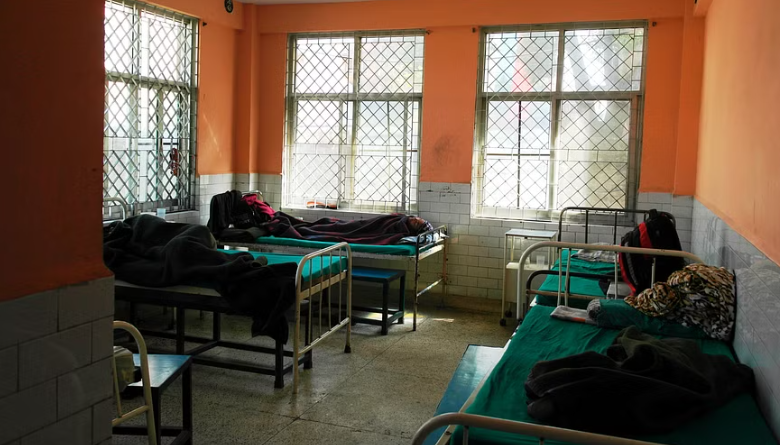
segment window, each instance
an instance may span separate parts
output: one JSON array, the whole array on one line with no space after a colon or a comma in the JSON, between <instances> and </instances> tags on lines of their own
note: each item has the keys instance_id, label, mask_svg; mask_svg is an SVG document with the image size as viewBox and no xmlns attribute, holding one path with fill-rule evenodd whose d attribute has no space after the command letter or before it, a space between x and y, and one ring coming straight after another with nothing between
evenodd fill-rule
<instances>
[{"instance_id":1,"label":"window","mask_svg":"<svg viewBox=\"0 0 780 445\"><path fill-rule=\"evenodd\" d=\"M196 107L197 20L152 6L128 0L110 0L105 3L105 68L106 72L105 93L103 183L104 196L121 197L137 210L150 210L161 206L171 210L194 209L193 195Z\"/></svg>"},{"instance_id":2,"label":"window","mask_svg":"<svg viewBox=\"0 0 780 445\"><path fill-rule=\"evenodd\" d=\"M335 206L341 209L383 212L412 210L416 203L419 166L420 124L422 92L424 31L311 35L291 35L289 42L289 54L283 189L283 206L299 207L313 201Z\"/></svg>"},{"instance_id":3,"label":"window","mask_svg":"<svg viewBox=\"0 0 780 445\"><path fill-rule=\"evenodd\" d=\"M632 203L635 190L643 91L643 63L645 26L645 22L599 25L562 25L483 30L476 116L475 157L476 215L527 218L549 218L554 211L571 206L626 208Z\"/></svg>"}]
</instances>

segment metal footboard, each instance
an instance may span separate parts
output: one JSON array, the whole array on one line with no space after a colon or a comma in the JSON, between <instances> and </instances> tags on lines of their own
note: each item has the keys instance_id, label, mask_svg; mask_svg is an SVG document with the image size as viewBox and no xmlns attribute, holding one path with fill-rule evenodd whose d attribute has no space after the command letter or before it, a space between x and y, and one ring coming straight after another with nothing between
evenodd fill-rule
<instances>
[{"instance_id":1,"label":"metal footboard","mask_svg":"<svg viewBox=\"0 0 780 445\"><path fill-rule=\"evenodd\" d=\"M463 413L447 413L432 418L420 427L413 437L412 445L421 445L430 434L441 427L457 425L463 426L462 431L462 444L467 445L469 441L469 428L475 428L487 429L525 436L538 438L540 445L544 445L545 441L550 440L586 445L662 445L656 443L585 432L543 425ZM448 429L437 444L449 443L453 428Z\"/></svg>"},{"instance_id":2,"label":"metal footboard","mask_svg":"<svg viewBox=\"0 0 780 445\"><path fill-rule=\"evenodd\" d=\"M521 255L518 270L518 280L516 300L518 321L521 321L528 309L528 290L526 284L522 279L526 261L532 252L538 249L552 247L558 249L559 257L563 249L567 249L571 259L571 250L592 249L593 244L557 242L544 241L529 246ZM663 256L683 258L696 263L704 263L702 259L689 252L658 249L637 248L614 245L599 245L597 249L616 252L647 255L653 257L651 268L651 282L655 282L655 275L656 257ZM567 306L569 297L568 286L562 287L563 282L568 283L571 275L567 264L565 272L559 260L560 265L557 272L559 276L559 288L557 293L558 299L557 304L561 306L561 299Z\"/></svg>"},{"instance_id":3,"label":"metal footboard","mask_svg":"<svg viewBox=\"0 0 780 445\"><path fill-rule=\"evenodd\" d=\"M346 327L346 336L345 353L351 353L352 268L353 264L351 249L347 243L342 242L306 255L300 261L296 272L295 285L296 292L295 319L293 338L293 392L298 393L299 377L299 358L309 352L319 343L343 327ZM301 303L308 301L306 322L305 345L301 347ZM317 336L314 338L313 313L312 307L316 304L319 308L317 315ZM327 301L336 294L338 298L336 321L333 317L333 301ZM313 277L314 266L318 260L322 276ZM304 270L309 265L308 278L304 289ZM327 320L323 331L323 315L327 311ZM347 263L344 269L341 263L344 257ZM346 280L346 296L344 292L343 285ZM336 261L336 270L334 271L334 257ZM342 305L344 294L346 301Z\"/></svg>"}]
</instances>

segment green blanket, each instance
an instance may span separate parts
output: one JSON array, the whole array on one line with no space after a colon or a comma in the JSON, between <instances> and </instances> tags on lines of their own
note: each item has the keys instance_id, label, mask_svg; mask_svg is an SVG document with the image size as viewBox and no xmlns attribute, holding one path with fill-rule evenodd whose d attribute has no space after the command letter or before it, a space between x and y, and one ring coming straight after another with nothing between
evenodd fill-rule
<instances>
[{"instance_id":1,"label":"green blanket","mask_svg":"<svg viewBox=\"0 0 780 445\"><path fill-rule=\"evenodd\" d=\"M302 276L303 282L307 282L310 278L315 279L320 277L323 272L336 273L347 268L347 259L342 257L340 262L338 256L326 256L316 258L304 265ZM287 263L299 263L303 257L302 255L279 254L273 253L255 252L251 251L247 253L250 253L256 258L261 256L267 259L269 265ZM244 251L218 249L224 252L231 253L246 252ZM311 268L311 277L310 273Z\"/></svg>"},{"instance_id":2,"label":"green blanket","mask_svg":"<svg viewBox=\"0 0 780 445\"><path fill-rule=\"evenodd\" d=\"M601 307L596 316L595 319L599 327L611 329L620 329L631 326L637 326L642 332L655 335L660 335L685 338L708 338L705 332L696 327L687 327L663 317L650 317L629 305L623 299L601 299L597 302Z\"/></svg>"},{"instance_id":3,"label":"green blanket","mask_svg":"<svg viewBox=\"0 0 780 445\"><path fill-rule=\"evenodd\" d=\"M610 274L614 276L614 264L609 263L585 261L572 256L569 266L569 272L586 273L600 275ZM604 297L605 294L599 285L599 279L580 278L570 277L570 293L600 297ZM558 293L558 274L555 275L548 275L545 279L539 290ZM557 306L557 297L537 295L536 300L537 303L545 306ZM582 309L586 308L589 300L574 299L570 299L569 306ZM565 267L569 252L565 250L562 253L562 258L561 262L564 266L563 278L565 281ZM557 260L551 270L559 271L559 263Z\"/></svg>"},{"instance_id":4,"label":"green blanket","mask_svg":"<svg viewBox=\"0 0 780 445\"><path fill-rule=\"evenodd\" d=\"M538 423L527 414L526 407L526 397L524 383L530 370L538 361L560 358L588 351L604 352L613 342L619 331L599 328L591 325L561 321L548 317L554 308L537 305L531 309L508 346L507 350L466 412L475 414L533 423ZM741 444L762 445L777 444L770 430L761 415L754 398L744 393L722 407L685 425L672 433L635 438L661 443L680 445L726 445ZM499 432L470 428L469 444L538 444L537 440ZM724 343L713 340L697 339L704 353L732 356L729 347ZM453 437L454 442L459 443L462 433L458 430ZM561 445L561 442L545 441L546 444Z\"/></svg>"}]
</instances>

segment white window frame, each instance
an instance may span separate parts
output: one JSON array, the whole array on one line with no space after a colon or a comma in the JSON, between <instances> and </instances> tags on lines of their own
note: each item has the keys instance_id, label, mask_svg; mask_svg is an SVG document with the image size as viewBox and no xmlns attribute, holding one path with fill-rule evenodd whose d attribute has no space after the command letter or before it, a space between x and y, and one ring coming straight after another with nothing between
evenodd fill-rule
<instances>
[{"instance_id":1,"label":"white window frame","mask_svg":"<svg viewBox=\"0 0 780 445\"><path fill-rule=\"evenodd\" d=\"M195 210L197 134L197 117L199 34L199 19L135 0L105 0L106 7L112 5L132 9L134 18L131 26L132 46L123 54L129 54L131 66L127 70L113 71L109 69L107 60L105 92L104 127L104 197L120 195L129 205L133 213L163 208L169 211ZM191 40L185 47L190 54L183 53L189 62L180 73L185 80L147 75L141 73L141 58L152 55L142 44L142 13L151 14L178 22L187 27ZM130 90L129 100L130 110L124 121L113 120L109 107L114 99L109 91L111 84L121 84ZM149 145L150 141L154 145L157 159L148 177L153 182L155 190L151 197L141 190L143 186L141 165L144 155L152 157L152 152L140 149L141 145ZM149 130L147 137L142 137L141 132L143 115L141 109L143 90L156 93L156 99L148 99L148 104L156 103L156 107L146 109L148 122L156 121L154 130ZM107 158L112 153L112 139L128 139L125 162L111 165ZM183 114L180 110L173 121L165 107L166 95L177 95L178 106L187 105ZM170 124L182 128L182 119L186 119L187 129L177 137L165 137ZM117 193L111 182L119 180L124 183L125 193ZM130 134L119 134L111 128L117 125L128 126ZM166 180L175 190L166 190ZM176 176L176 185L172 184L171 174ZM109 47L106 43L106 60L108 56ZM167 69L179 70L178 66ZM121 48L112 51L118 53Z\"/></svg>"},{"instance_id":2,"label":"white window frame","mask_svg":"<svg viewBox=\"0 0 780 445\"><path fill-rule=\"evenodd\" d=\"M283 166L282 208L305 209L305 204L292 198L294 193L292 174L296 143L298 103L307 101L340 102L342 127L351 127L340 132L340 154L343 165L339 170L339 182L342 188L336 199L322 199L311 195L312 200L336 205L338 210L360 212L384 213L393 212L413 212L417 210L417 193L419 181L422 122L422 79L419 80L419 91L402 93L370 93L360 92L362 38L380 37L423 37L423 46L426 30L389 30L385 31L314 33L298 33L288 35L288 55ZM360 200L356 198L356 161L360 147L357 140L360 126L360 105L367 102L385 102L389 105L403 103L403 134L412 136L403 139L403 158L400 179L402 191L400 201L372 200ZM351 91L346 93L296 93L296 40L301 39L319 39L339 38L354 39L354 57L351 63Z\"/></svg>"},{"instance_id":3,"label":"white window frame","mask_svg":"<svg viewBox=\"0 0 780 445\"><path fill-rule=\"evenodd\" d=\"M642 131L647 52L647 21L619 21L615 22L574 23L485 27L481 30L475 122L475 140L471 212L475 217L510 219L549 220L557 218L561 209L555 205L557 186L551 178L555 178L556 159L554 155L557 147L562 100L628 100L631 104L627 183L626 188L627 192L623 208L635 208L639 179L642 142ZM485 148L487 136L488 104L492 101L541 101L550 103L550 113L549 170L547 184L547 195L548 201L546 209L531 209L515 207L494 207L484 206L484 193ZM565 32L574 30L617 29L624 28L644 28L641 69L642 75L639 89L632 91L563 91L565 47ZM499 33L534 32L536 31L558 32L555 84L551 91L513 92L485 92L485 72L487 35ZM518 157L518 169L520 153L512 156Z\"/></svg>"}]
</instances>

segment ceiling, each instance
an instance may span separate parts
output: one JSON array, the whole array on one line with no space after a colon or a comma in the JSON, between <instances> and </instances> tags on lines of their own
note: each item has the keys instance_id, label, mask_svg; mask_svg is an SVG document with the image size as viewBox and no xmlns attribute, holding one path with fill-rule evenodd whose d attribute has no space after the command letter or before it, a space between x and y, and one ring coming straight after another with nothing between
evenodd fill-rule
<instances>
[{"instance_id":1,"label":"ceiling","mask_svg":"<svg viewBox=\"0 0 780 445\"><path fill-rule=\"evenodd\" d=\"M350 2L371 1L369 0L238 0L244 3L259 4L292 4L315 3L333 3Z\"/></svg>"}]
</instances>

